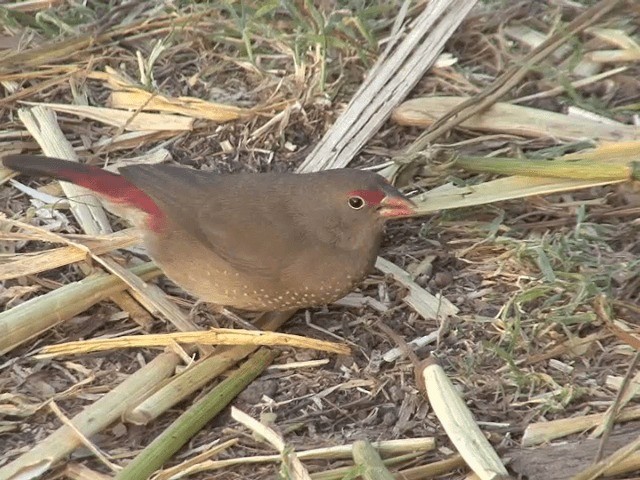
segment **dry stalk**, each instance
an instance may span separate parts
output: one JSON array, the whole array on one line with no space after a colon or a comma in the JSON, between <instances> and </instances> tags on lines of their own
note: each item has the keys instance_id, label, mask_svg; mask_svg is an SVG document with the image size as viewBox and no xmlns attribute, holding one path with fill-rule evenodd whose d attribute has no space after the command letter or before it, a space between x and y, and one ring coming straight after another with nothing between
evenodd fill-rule
<instances>
[{"instance_id":1,"label":"dry stalk","mask_svg":"<svg viewBox=\"0 0 640 480\"><path fill-rule=\"evenodd\" d=\"M522 446L530 446L550 441L559 438L588 430L601 424L605 418L605 413L600 413L578 417L531 424L526 428L521 442ZM633 420L640 418L640 406L622 410L616 418L616 421L621 422Z\"/></svg>"},{"instance_id":2,"label":"dry stalk","mask_svg":"<svg viewBox=\"0 0 640 480\"><path fill-rule=\"evenodd\" d=\"M350 101L348 106L299 168L298 172L306 172L345 167L378 130L388 118L393 108L404 99L441 53L445 43L457 28L475 4L476 0L435 0L427 3L423 11L415 20L412 28L401 42L394 49L390 48L380 56L368 74L366 79Z\"/></svg>"},{"instance_id":3,"label":"dry stalk","mask_svg":"<svg viewBox=\"0 0 640 480\"><path fill-rule=\"evenodd\" d=\"M495 103L482 109L481 114L474 114L455 124L463 128L492 133L502 133L534 138L551 138L568 141L578 141L587 138L604 142L620 142L640 140L640 130L635 126L614 122L606 124L596 120L582 119L578 122L570 115L506 103ZM401 125L424 127L435 125L438 119L450 111L456 110L468 102L470 97L440 96L431 96L423 98L416 98L406 101L394 110L392 117L395 122Z\"/></svg>"},{"instance_id":4,"label":"dry stalk","mask_svg":"<svg viewBox=\"0 0 640 480\"><path fill-rule=\"evenodd\" d=\"M492 480L508 478L509 474L495 451L482 433L468 408L441 367L431 360L423 369L422 374L426 391L429 401L448 436L468 465L481 480Z\"/></svg>"},{"instance_id":5,"label":"dry stalk","mask_svg":"<svg viewBox=\"0 0 640 480\"><path fill-rule=\"evenodd\" d=\"M433 189L426 193L413 198L417 206L415 217L442 210L479 205L533 196L567 192L591 187L621 183L626 180L611 181L593 180L572 180L551 178L518 176L509 176L477 185L458 187L449 183Z\"/></svg>"},{"instance_id":6,"label":"dry stalk","mask_svg":"<svg viewBox=\"0 0 640 480\"><path fill-rule=\"evenodd\" d=\"M601 435L602 436L595 460L597 462L601 460L604 453L605 446L613 428L616 418L619 414L620 410L632 399L634 393L629 387L633 374L640 363L640 351L637 352L629 366L625 375L621 386L616 395L614 402L607 410L605 414L604 422L593 431L589 438L596 438Z\"/></svg>"},{"instance_id":7,"label":"dry stalk","mask_svg":"<svg viewBox=\"0 0 640 480\"><path fill-rule=\"evenodd\" d=\"M429 464L410 468L399 471L396 477L399 480L419 480L436 477L440 475L451 473L465 466L465 461L461 455L457 454L449 458Z\"/></svg>"},{"instance_id":8,"label":"dry stalk","mask_svg":"<svg viewBox=\"0 0 640 480\"><path fill-rule=\"evenodd\" d=\"M34 240L38 239L58 243L69 243L69 245L27 255L22 254L15 260L0 264L0 281L35 274L85 260L88 258L87 248L96 255L101 255L119 249L130 247L140 242L139 237L136 233L129 230L114 233L99 237L97 241L91 241L92 245L88 246L81 244L84 248L80 248L77 242L67 242L65 237L55 235L56 239L50 236L44 237L35 234L30 238ZM0 224L4 223L23 228L31 228L21 222L0 220ZM12 236L8 235L0 235L0 238Z\"/></svg>"},{"instance_id":9,"label":"dry stalk","mask_svg":"<svg viewBox=\"0 0 640 480\"><path fill-rule=\"evenodd\" d=\"M238 345L269 346L286 346L296 348L305 348L345 355L351 352L347 345L327 341L317 340L302 336L282 333L235 329L212 328L204 331L157 334L131 335L114 338L99 338L81 341L77 341L45 346L37 358L48 358L61 355L80 354L116 349L129 348L170 347L174 342L181 344Z\"/></svg>"},{"instance_id":10,"label":"dry stalk","mask_svg":"<svg viewBox=\"0 0 640 480\"><path fill-rule=\"evenodd\" d=\"M231 417L264 439L274 447L279 453L283 464L282 469L293 480L310 480L309 473L297 456L296 452L288 448L281 436L272 429L254 419L250 416L235 407L231 407Z\"/></svg>"},{"instance_id":11,"label":"dry stalk","mask_svg":"<svg viewBox=\"0 0 640 480\"><path fill-rule=\"evenodd\" d=\"M581 79L574 81L569 84L571 88L576 89L591 85L600 81L624 72L629 69L627 68L629 67L623 66ZM511 100L512 104L522 103L543 98L553 97L564 93L568 88L564 86L559 86L551 89Z\"/></svg>"},{"instance_id":12,"label":"dry stalk","mask_svg":"<svg viewBox=\"0 0 640 480\"><path fill-rule=\"evenodd\" d=\"M128 131L163 131L168 130L173 132L190 131L193 129L194 119L189 117L174 115L155 113L139 113L113 108L88 106L84 105L74 105L47 103L23 102L28 105L44 107L54 111L72 114L82 118L87 118Z\"/></svg>"},{"instance_id":13,"label":"dry stalk","mask_svg":"<svg viewBox=\"0 0 640 480\"><path fill-rule=\"evenodd\" d=\"M408 289L409 293L402 299L425 319L435 319L457 314L458 308L445 298L441 296L434 296L421 287L411 279L410 275L399 267L379 256L375 264L376 268L386 274L392 275L394 279Z\"/></svg>"}]
</instances>

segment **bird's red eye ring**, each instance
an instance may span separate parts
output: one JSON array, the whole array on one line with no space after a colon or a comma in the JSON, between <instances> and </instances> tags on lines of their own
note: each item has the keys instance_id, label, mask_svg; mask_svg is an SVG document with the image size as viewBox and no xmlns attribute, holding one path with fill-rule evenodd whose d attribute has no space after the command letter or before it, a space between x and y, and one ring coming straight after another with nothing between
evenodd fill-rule
<instances>
[{"instance_id":1,"label":"bird's red eye ring","mask_svg":"<svg viewBox=\"0 0 640 480\"><path fill-rule=\"evenodd\" d=\"M349 206L354 210L358 210L364 207L365 203L364 199L358 196L351 196L353 197L349 197L348 202Z\"/></svg>"}]
</instances>

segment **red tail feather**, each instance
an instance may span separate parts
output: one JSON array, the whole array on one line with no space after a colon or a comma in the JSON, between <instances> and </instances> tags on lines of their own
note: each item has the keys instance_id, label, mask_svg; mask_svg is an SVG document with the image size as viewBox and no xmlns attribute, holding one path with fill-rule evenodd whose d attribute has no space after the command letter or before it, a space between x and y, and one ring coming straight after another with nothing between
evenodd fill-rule
<instances>
[{"instance_id":1,"label":"red tail feather","mask_svg":"<svg viewBox=\"0 0 640 480\"><path fill-rule=\"evenodd\" d=\"M93 191L105 197L111 202L139 209L149 215L148 222L150 228L155 229L162 225L164 218L164 214L152 198L139 188L124 177L99 168L65 160L48 157L41 157L33 155L10 155L2 158L2 162L5 167L23 174L35 176L44 176L70 182Z\"/></svg>"}]
</instances>

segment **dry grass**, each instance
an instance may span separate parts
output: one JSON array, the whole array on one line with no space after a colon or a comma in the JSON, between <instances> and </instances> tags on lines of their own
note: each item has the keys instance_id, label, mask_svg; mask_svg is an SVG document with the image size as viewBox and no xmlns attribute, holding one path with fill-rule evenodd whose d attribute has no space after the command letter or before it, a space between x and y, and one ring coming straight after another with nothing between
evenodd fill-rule
<instances>
[{"instance_id":1,"label":"dry grass","mask_svg":"<svg viewBox=\"0 0 640 480\"><path fill-rule=\"evenodd\" d=\"M205 425L163 468L184 464L195 478L295 478L301 466L313 478L353 478L360 473L349 453L305 455L306 450L347 445L364 438L372 442L416 438L415 448L381 452L388 469L410 479L436 475L464 479L468 473L414 379L414 366L406 356L386 356L399 338L408 341L437 332L415 352L420 359L433 355L459 390L479 426L504 461L537 431L575 442L622 410L628 420L636 419L639 385L635 358L640 334L638 216L640 201L636 183L603 181L577 191L558 187L553 194L447 210L390 225L381 256L411 275L372 273L347 306L334 305L296 314L280 331L350 345L351 356L337 356L305 349L283 348L270 368L265 354L264 371L232 404L265 424L277 449L223 413ZM408 23L422 12L425 4L380 1L166 2L43 2L0 6L0 74L4 95L0 100L0 153L40 152L18 112L34 104L53 104L64 137L82 161L109 166L148 155L197 168L219 172L295 170L342 112L395 32L394 20L404 14ZM191 383L200 389L146 417L134 409L145 397L169 390L164 379L198 365L198 351L174 346L164 353L140 347L42 360L36 356L44 346L85 339L114 338L146 332L165 334L176 330L144 296L104 273L144 266L144 251L119 244L128 239L105 232L85 232L71 214L57 182L1 178L0 210L11 222L0 221L0 307L9 312L54 291L46 308L52 322L0 356L0 471L44 440L72 418L115 391L143 367L149 376L138 399L129 391L122 413L113 397L108 425L75 443L83 445L54 467L52 475L85 478L116 474L182 415L217 386L235 382L233 367L257 347L225 347L216 372L201 372ZM432 119L412 127L387 120L349 165L380 169L409 191L443 189L462 197L495 175L464 170L453 165L452 152L468 157L556 158L592 147L597 139L620 140L638 137L640 9L635 1L623 2L523 70L523 59L550 34L559 34L588 8L579 2L552 0L545 2L484 1L477 5L444 47L454 62L444 57L417 83L409 98L452 96L516 103L526 110L500 104L492 110L496 120L481 115L448 127L416 152ZM227 320L200 307L176 286L160 278L161 299L199 328L231 326ZM536 478L569 478L595 461L596 451L577 467L560 458L547 462L558 472L538 471L520 459L510 472ZM107 293L96 292L81 305L65 303L65 292L97 280L113 285ZM597 456L637 463L613 441L619 431L612 429L610 447ZM554 132L530 123L554 111ZM258 320L265 330L277 329L285 318ZM502 81L515 83L495 98L488 95ZM118 231L127 225L110 215L106 227ZM613 144L605 157L593 161L611 160L621 148ZM505 194L495 184L483 187L494 195ZM435 437L439 449L433 450L423 437Z\"/></svg>"}]
</instances>

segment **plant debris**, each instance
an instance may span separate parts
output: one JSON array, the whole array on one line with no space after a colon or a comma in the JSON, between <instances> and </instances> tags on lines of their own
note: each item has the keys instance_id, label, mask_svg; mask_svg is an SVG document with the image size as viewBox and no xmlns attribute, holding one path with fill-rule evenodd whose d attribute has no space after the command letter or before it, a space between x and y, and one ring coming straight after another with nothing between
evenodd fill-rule
<instances>
[{"instance_id":1,"label":"plant debris","mask_svg":"<svg viewBox=\"0 0 640 480\"><path fill-rule=\"evenodd\" d=\"M505 472L537 478L595 478L603 472L625 478L638 474L638 370L640 266L640 196L636 179L640 129L640 8L632 0L508 2L404 1L152 2L82 2L28 0L0 5L1 154L43 152L109 168L131 162L168 162L219 173L311 170L334 165L372 169L392 180L420 203L420 216L390 223L376 271L351 295L336 304L303 312L270 313L255 318L233 311L262 330L309 337L325 348L348 345L350 354L333 354L297 347L178 345L180 331L233 328L231 317L210 310L160 275L126 224L74 187L0 172L0 478L25 478L194 478L372 478L467 478L469 468L454 446L464 443L464 428L452 443L413 374L415 359L437 358L439 381L462 398L474 431L486 438L491 464L481 468L484 478ZM143 338L147 332L163 339L164 351L146 347L124 348L43 359L36 355L44 348L71 342ZM355 445L356 457L374 458L377 469L361 467L351 457Z\"/></svg>"}]
</instances>

